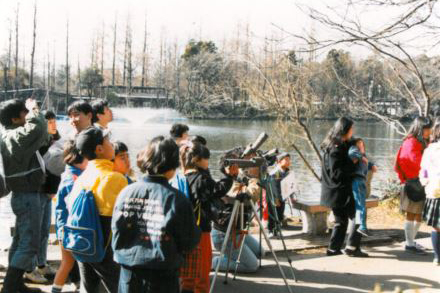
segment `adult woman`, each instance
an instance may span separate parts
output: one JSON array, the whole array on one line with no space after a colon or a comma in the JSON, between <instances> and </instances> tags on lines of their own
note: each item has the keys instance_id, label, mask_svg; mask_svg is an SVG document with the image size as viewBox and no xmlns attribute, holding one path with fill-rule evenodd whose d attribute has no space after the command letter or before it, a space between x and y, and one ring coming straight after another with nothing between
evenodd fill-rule
<instances>
[{"instance_id":1,"label":"adult woman","mask_svg":"<svg viewBox=\"0 0 440 293\"><path fill-rule=\"evenodd\" d=\"M420 165L423 153L428 144L431 131L432 123L429 118L419 117L415 119L410 128L408 134L404 139L403 143L398 152L396 159L395 170L398 174L401 183L404 184L409 180L418 178L420 170ZM406 242L405 249L408 252L418 254L425 254L424 248L414 242L415 238L421 224L422 213L424 204L424 200L416 201L409 199L413 195L408 195L402 188L401 197L401 210L406 213L406 220L404 226Z\"/></svg>"},{"instance_id":2,"label":"adult woman","mask_svg":"<svg viewBox=\"0 0 440 293\"><path fill-rule=\"evenodd\" d=\"M333 127L328 133L321 146L323 153L323 158L321 188L321 204L331 208L335 218L335 223L327 251L327 255L329 256L342 254L341 250L345 237L348 226L349 218L354 222L355 214L355 203L352 191L352 184L355 168L353 161L348 157L348 151L350 146L349 142L353 135L354 130L353 125L353 121L345 117L341 117L336 122ZM359 257L366 257L369 255L361 251L360 246L361 235L357 231L359 224L353 225L351 227L345 252L348 256Z\"/></svg>"},{"instance_id":3,"label":"adult woman","mask_svg":"<svg viewBox=\"0 0 440 293\"><path fill-rule=\"evenodd\" d=\"M433 128L431 143L425 151L422 158L419 176L421 183L425 186L426 200L423 211L423 218L426 223L433 228L431 235L432 242L434 253L434 265L440 265L440 123L436 123Z\"/></svg>"},{"instance_id":4,"label":"adult woman","mask_svg":"<svg viewBox=\"0 0 440 293\"><path fill-rule=\"evenodd\" d=\"M182 253L193 249L200 240L200 232L196 225L191 204L185 196L171 186L168 182L175 174L176 169L179 165L179 148L173 140L160 136L153 139L149 144L146 149L140 152L137 158L137 163L141 172L149 174L141 180L128 186L121 191L116 202L112 222L112 230L113 234L112 245L115 261L121 265L121 269L118 292L123 293L147 292L162 293L179 293L178 269L182 261Z\"/></svg>"}]
</instances>

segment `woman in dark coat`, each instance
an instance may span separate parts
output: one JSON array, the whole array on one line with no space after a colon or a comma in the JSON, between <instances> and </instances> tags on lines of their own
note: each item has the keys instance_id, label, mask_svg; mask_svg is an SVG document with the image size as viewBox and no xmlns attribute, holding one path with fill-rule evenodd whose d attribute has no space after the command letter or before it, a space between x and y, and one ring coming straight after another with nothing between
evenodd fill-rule
<instances>
[{"instance_id":1,"label":"woman in dark coat","mask_svg":"<svg viewBox=\"0 0 440 293\"><path fill-rule=\"evenodd\" d=\"M353 161L349 158L348 153L349 148L354 129L353 125L353 121L345 117L341 117L336 122L333 127L328 133L321 146L323 153L322 178L321 181L321 204L330 207L334 215L335 222L327 252L329 256L342 254L341 250L343 245L348 226L349 220L355 221L355 204L352 189L352 184L355 168ZM351 226L345 252L348 256L359 257L368 257L368 255L360 250L360 244L361 236L357 231L359 224Z\"/></svg>"}]
</instances>

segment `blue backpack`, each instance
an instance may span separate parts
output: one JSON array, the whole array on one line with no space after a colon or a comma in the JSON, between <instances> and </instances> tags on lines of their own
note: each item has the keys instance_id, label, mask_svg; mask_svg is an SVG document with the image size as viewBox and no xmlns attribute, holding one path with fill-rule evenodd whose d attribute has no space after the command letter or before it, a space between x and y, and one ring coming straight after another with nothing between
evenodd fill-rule
<instances>
[{"instance_id":1,"label":"blue backpack","mask_svg":"<svg viewBox=\"0 0 440 293\"><path fill-rule=\"evenodd\" d=\"M185 195L188 199L190 198L190 194L189 185L187 179L183 174L179 173L178 172L171 183L172 186L177 189Z\"/></svg>"},{"instance_id":2,"label":"blue backpack","mask_svg":"<svg viewBox=\"0 0 440 293\"><path fill-rule=\"evenodd\" d=\"M74 257L77 261L89 263L97 262L101 262L104 257L106 248L104 245L104 238L98 211L95 203L95 199L92 191L83 189L74 201L73 205L68 217L66 225L64 226L63 245L64 249L71 251Z\"/></svg>"}]
</instances>

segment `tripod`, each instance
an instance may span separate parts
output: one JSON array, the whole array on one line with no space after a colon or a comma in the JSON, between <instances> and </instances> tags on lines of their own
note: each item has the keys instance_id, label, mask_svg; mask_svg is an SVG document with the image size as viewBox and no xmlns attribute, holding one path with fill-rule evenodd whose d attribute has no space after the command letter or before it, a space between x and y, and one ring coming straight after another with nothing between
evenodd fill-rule
<instances>
[{"instance_id":1,"label":"tripod","mask_svg":"<svg viewBox=\"0 0 440 293\"><path fill-rule=\"evenodd\" d=\"M242 194L241 196L237 196L235 200L231 216L226 233L225 238L223 242L218 262L215 270L215 274L210 289L210 293L212 293L214 289L216 280L223 256L228 245L229 238L231 237L232 226L238 218L239 211L239 207L245 202L250 205L260 228L260 231L264 237L267 244L279 269L285 284L289 293L293 292L290 287L283 269L281 268L280 264L269 239L259 217L258 218L258 213L254 203L250 199L248 195ZM243 223L243 216L241 213L241 220ZM229 267L227 267L226 275L229 271ZM229 266L229 257L228 259L228 264Z\"/></svg>"}]
</instances>

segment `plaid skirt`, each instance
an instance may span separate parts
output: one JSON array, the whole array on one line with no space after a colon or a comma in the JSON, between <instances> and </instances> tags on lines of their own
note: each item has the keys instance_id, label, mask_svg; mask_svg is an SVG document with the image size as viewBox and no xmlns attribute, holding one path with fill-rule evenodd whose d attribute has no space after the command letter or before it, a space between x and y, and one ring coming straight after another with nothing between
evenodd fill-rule
<instances>
[{"instance_id":1,"label":"plaid skirt","mask_svg":"<svg viewBox=\"0 0 440 293\"><path fill-rule=\"evenodd\" d=\"M433 227L434 228L440 229L440 198L427 198L425 202L424 208L423 211L423 219L427 224L428 225Z\"/></svg>"},{"instance_id":2,"label":"plaid skirt","mask_svg":"<svg viewBox=\"0 0 440 293\"><path fill-rule=\"evenodd\" d=\"M184 253L184 260L180 268L179 273L179 277L182 278L190 278L192 279L199 278L201 273L201 250L200 243L197 247L190 252L186 253Z\"/></svg>"}]
</instances>

